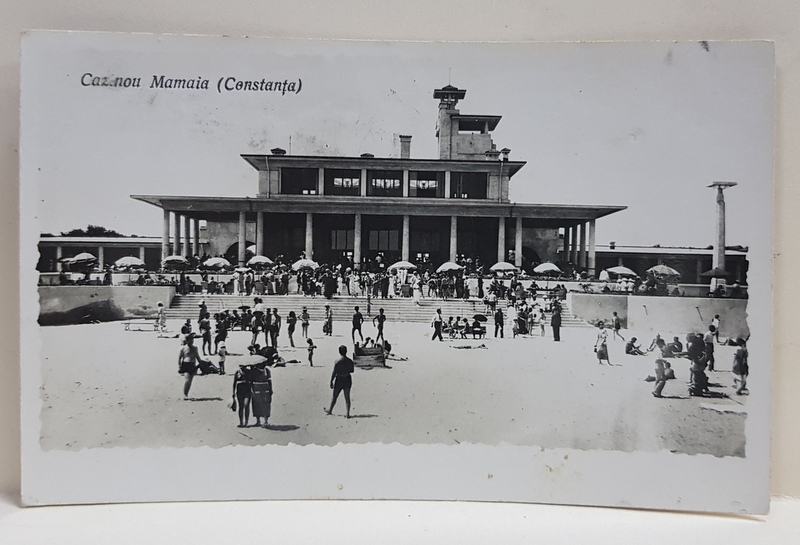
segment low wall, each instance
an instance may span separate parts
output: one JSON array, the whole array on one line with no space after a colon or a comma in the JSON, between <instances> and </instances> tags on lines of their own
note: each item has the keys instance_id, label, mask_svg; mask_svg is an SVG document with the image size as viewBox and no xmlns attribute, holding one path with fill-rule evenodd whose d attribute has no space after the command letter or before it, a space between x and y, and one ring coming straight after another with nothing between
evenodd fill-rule
<instances>
[{"instance_id":1,"label":"low wall","mask_svg":"<svg viewBox=\"0 0 800 545\"><path fill-rule=\"evenodd\" d=\"M38 321L40 325L56 325L85 323L89 321L110 321L131 318L154 318L157 313L157 304L160 300L168 308L176 291L174 286L38 286L40 308Z\"/></svg>"},{"instance_id":2,"label":"low wall","mask_svg":"<svg viewBox=\"0 0 800 545\"><path fill-rule=\"evenodd\" d=\"M607 322L611 319L612 312L617 312L624 327L639 331L651 331L666 334L679 334L694 331L705 332L715 314L719 314L721 323L720 334L723 338L749 337L749 328L747 322L747 299L695 297L677 297L633 296L571 292L568 296L568 303L573 314L584 321L594 322L601 319Z\"/></svg>"},{"instance_id":3,"label":"low wall","mask_svg":"<svg viewBox=\"0 0 800 545\"><path fill-rule=\"evenodd\" d=\"M598 294L591 294L576 292L568 292L567 301L570 311L577 317L585 321L593 323L602 320L608 325L610 324L613 312L617 312L623 327L627 327L628 315L628 295Z\"/></svg>"}]
</instances>

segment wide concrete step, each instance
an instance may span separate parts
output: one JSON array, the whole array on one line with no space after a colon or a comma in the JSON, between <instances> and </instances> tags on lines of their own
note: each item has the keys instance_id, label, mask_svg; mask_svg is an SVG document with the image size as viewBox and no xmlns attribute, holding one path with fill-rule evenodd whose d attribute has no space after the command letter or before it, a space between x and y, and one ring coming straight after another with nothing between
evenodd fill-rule
<instances>
[{"instance_id":1,"label":"wide concrete step","mask_svg":"<svg viewBox=\"0 0 800 545\"><path fill-rule=\"evenodd\" d=\"M486 307L481 299L422 299L419 305L415 305L412 298L365 299L367 297L337 296L329 300L322 297L306 297L299 295L274 295L261 297L268 308L277 308L280 315L284 317L292 310L299 315L303 306L307 307L312 321L324 319L326 303L330 305L336 321L348 321L354 312L354 307L358 305L367 320L378 313L378 309L382 307L390 319L398 319L408 322L431 322L437 308L441 308L445 319L450 316L471 317L476 314L486 314ZM253 308L254 296L191 294L193 295L176 295L166 313L168 319L198 319L200 303L204 301L210 315L225 310L235 310L245 306ZM592 327L574 316L567 307L562 306L562 326L567 327Z\"/></svg>"}]
</instances>

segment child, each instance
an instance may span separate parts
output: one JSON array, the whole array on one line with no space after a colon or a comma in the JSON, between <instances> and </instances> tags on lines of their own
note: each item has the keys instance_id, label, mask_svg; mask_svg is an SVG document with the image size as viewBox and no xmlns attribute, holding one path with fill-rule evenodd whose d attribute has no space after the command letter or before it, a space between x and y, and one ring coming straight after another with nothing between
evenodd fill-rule
<instances>
[{"instance_id":1,"label":"child","mask_svg":"<svg viewBox=\"0 0 800 545\"><path fill-rule=\"evenodd\" d=\"M219 357L218 368L219 366L219 374L224 375L226 374L225 370L225 366L226 358L228 354L225 341L220 341L218 345L218 349L217 353Z\"/></svg>"},{"instance_id":2,"label":"child","mask_svg":"<svg viewBox=\"0 0 800 545\"><path fill-rule=\"evenodd\" d=\"M307 341L308 345L307 349L308 351L308 359L309 363L313 368L313 359L314 349L318 348L314 344L312 339L308 337Z\"/></svg>"}]
</instances>

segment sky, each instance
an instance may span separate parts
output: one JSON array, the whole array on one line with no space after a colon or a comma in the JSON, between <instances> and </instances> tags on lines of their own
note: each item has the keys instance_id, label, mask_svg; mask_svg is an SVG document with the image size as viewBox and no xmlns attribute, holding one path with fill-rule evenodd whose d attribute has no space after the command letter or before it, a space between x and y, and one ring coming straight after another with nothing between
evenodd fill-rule
<instances>
[{"instance_id":1,"label":"sky","mask_svg":"<svg viewBox=\"0 0 800 545\"><path fill-rule=\"evenodd\" d=\"M623 205L629 209L597 221L597 242L622 245L703 246L714 244L716 219L715 192L705 186L719 179L739 184L726 192L728 245L768 245L772 215L774 59L771 44L765 42L653 43L463 44L294 41L137 35L45 33L25 37L22 56L21 183L38 193L38 231L54 233L95 224L127 234L161 236L162 210L130 198L130 194L228 196L255 196L259 175L239 155L264 154L279 146L297 155L399 156L398 134L412 134L411 157L435 159L437 103L432 91L449 83L468 92L458 106L462 114L502 115L493 137L498 148L511 148L510 159L528 162L511 180L510 198L514 202ZM228 78L302 82L299 94L250 91L217 92L218 80ZM209 91L149 88L153 76L209 80ZM85 74L141 78L141 88L106 88L81 85ZM768 227L756 230L753 221Z\"/></svg>"}]
</instances>

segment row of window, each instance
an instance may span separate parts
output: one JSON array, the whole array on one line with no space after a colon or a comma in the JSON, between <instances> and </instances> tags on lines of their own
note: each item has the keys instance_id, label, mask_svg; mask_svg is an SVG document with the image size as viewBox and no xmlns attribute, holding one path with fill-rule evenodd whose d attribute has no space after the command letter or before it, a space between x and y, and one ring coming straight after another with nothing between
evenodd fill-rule
<instances>
[{"instance_id":1,"label":"row of window","mask_svg":"<svg viewBox=\"0 0 800 545\"><path fill-rule=\"evenodd\" d=\"M281 173L281 194L298 195L317 195L318 168L282 168ZM487 199L488 173L458 172L451 172L450 198ZM325 169L324 174L324 193L328 195L349 196L361 196L361 170ZM444 173L433 171L410 171L409 176L409 197L441 198L445 197ZM367 196L403 197L402 171L375 171L371 170L367 172Z\"/></svg>"}]
</instances>

